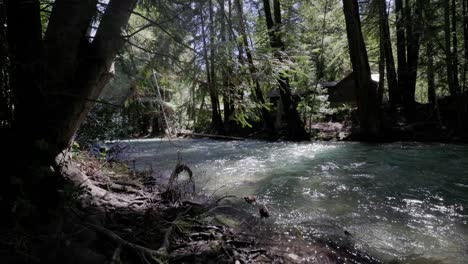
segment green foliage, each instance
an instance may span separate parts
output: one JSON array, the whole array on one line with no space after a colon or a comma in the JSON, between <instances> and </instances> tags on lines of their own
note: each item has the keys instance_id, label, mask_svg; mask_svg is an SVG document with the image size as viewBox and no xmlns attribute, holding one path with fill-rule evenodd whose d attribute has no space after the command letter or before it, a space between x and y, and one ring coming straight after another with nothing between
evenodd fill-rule
<instances>
[{"instance_id":1,"label":"green foliage","mask_svg":"<svg viewBox=\"0 0 468 264\"><path fill-rule=\"evenodd\" d=\"M76 136L76 141L80 146L87 147L91 146L96 141L116 139L129 137L129 129L128 124L120 109L112 106L97 104L86 118Z\"/></svg>"},{"instance_id":2,"label":"green foliage","mask_svg":"<svg viewBox=\"0 0 468 264\"><path fill-rule=\"evenodd\" d=\"M85 126L91 131L77 135L81 141L112 138L134 135L139 136L155 135L155 130L162 134L166 128L194 129L201 132L211 129L212 107L210 89L214 90L220 102L219 111L224 115L224 102L232 102L231 116L224 116L226 124L232 120L238 127L253 128L261 121L262 108L274 113L270 103L259 103L252 94L258 81L265 102L269 102L268 93L278 87L277 79L279 75L287 77L293 90L307 95L298 104L298 109L304 119L320 121L335 113L330 107L325 90L320 88L320 82L340 80L351 71L345 25L341 0L298 1L292 0L281 1L283 24L278 33L285 43L285 49L280 51L271 49L261 1L240 1L244 5L242 18L233 4L230 8L227 1L213 1L214 25L210 25L209 6L205 1L190 1L146 0L140 2L131 18L127 31L128 41L124 51L118 57L116 64L116 76L104 91L101 99L123 106L124 110L120 112L100 106L94 109ZM437 92L439 97L447 95L443 42L443 14L440 1L434 1L424 12L425 19L433 24L437 54L434 58ZM378 71L380 37L379 26L378 0L360 2L363 30L371 68L374 73ZM426 56L421 48L416 94L417 102L427 102ZM396 44L394 5L388 5L392 44ZM240 22L244 22L249 48L245 48ZM462 50L462 27L460 22L457 31L459 50ZM248 61L247 50L251 52L255 73ZM461 5L458 4L457 18L462 22ZM422 46L431 39L423 33ZM281 51L281 60L273 54ZM167 111L167 105L173 106L171 111ZM215 72L209 71L212 63ZM460 51L459 61L464 60ZM163 95L159 99L158 88ZM415 0L408 1L412 7ZM202 31L202 16L205 25Z\"/></svg>"}]
</instances>

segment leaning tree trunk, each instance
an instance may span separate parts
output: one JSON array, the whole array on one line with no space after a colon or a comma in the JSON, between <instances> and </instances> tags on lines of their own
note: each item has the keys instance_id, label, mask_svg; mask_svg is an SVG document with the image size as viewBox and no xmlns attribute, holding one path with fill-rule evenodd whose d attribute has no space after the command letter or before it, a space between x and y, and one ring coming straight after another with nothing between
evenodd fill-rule
<instances>
[{"instance_id":1,"label":"leaning tree trunk","mask_svg":"<svg viewBox=\"0 0 468 264\"><path fill-rule=\"evenodd\" d=\"M296 104L294 101L288 77L286 73L280 72L277 80L279 84L279 91L285 117L286 127L286 134L285 139L290 140L303 140L308 139L308 135L305 130L303 123L296 108ZM281 17L281 9L279 0L274 0L273 3L274 21L271 13L270 0L263 0L267 28L270 41L270 45L274 50L274 55L279 61L283 61L282 51L285 51L285 45L281 37L282 32L281 31L282 24Z\"/></svg>"},{"instance_id":2,"label":"leaning tree trunk","mask_svg":"<svg viewBox=\"0 0 468 264\"><path fill-rule=\"evenodd\" d=\"M7 4L7 21L9 49L9 56L11 63L10 74L10 85L14 99L14 119L10 133L11 137L3 138L6 151L10 153L8 173L13 182L0 185L10 187L8 198L20 193L37 194L38 201L47 200L46 196L51 195L49 201L55 199L58 177L51 176L50 168L56 156L69 146L79 126L86 116L103 88L112 75L109 71L116 54L123 44L122 31L127 24L136 0L123 1L111 0L104 11L96 35L92 39L87 35L88 29L97 15L96 0L73 1L69 0L55 0L48 24L48 28L43 38L39 4L38 0L23 1L9 0Z\"/></svg>"},{"instance_id":3,"label":"leaning tree trunk","mask_svg":"<svg viewBox=\"0 0 468 264\"><path fill-rule=\"evenodd\" d=\"M49 138L54 139L59 151L68 146L75 132L90 110L104 87L113 75L111 71L114 58L124 43L124 39L121 34L127 24L136 0L123 1L111 0L106 9L96 34L91 43L88 36L84 35L83 29L89 26L92 19L96 14L96 8L93 1L80 1L81 11L77 11L78 6L71 1L57 0L54 6L45 37L45 54L46 82L48 101L53 103L46 114L46 118L54 115L58 117L50 123L47 131L52 130Z\"/></svg>"},{"instance_id":4,"label":"leaning tree trunk","mask_svg":"<svg viewBox=\"0 0 468 264\"><path fill-rule=\"evenodd\" d=\"M377 106L376 89L371 82L371 76L367 53L361 28L361 24L359 14L359 8L357 0L343 0L343 8L345 17L350 56L353 68L353 74L357 90L358 108L361 132L362 136L374 138L378 136L380 131L379 116L379 111Z\"/></svg>"}]
</instances>

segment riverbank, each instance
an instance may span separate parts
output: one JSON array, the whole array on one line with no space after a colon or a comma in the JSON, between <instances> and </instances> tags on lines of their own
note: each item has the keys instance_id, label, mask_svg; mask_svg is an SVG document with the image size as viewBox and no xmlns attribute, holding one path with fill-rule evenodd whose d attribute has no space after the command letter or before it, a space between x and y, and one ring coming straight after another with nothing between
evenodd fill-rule
<instances>
[{"instance_id":1,"label":"riverbank","mask_svg":"<svg viewBox=\"0 0 468 264\"><path fill-rule=\"evenodd\" d=\"M95 158L85 152L81 152L63 166L62 173L67 179L67 189L62 191L67 197L66 202L56 215L41 231L29 232L23 229L23 236L18 235L18 226L12 229L2 231L1 259L7 263L41 262L54 263L60 262L65 263L380 263L369 256L336 241L307 241L296 235L292 236L276 233L269 227L270 223L258 215L237 209L231 202L239 197L227 197L221 199L212 195L187 193L182 193L181 185L165 186L156 183L148 174L129 170L125 165L103 159ZM172 176L180 173L182 169L174 169Z\"/></svg>"},{"instance_id":2,"label":"riverbank","mask_svg":"<svg viewBox=\"0 0 468 264\"><path fill-rule=\"evenodd\" d=\"M466 157L468 153L466 146L457 144L402 142L382 144L373 144L354 142L270 142L254 140L226 141L203 139L190 139L152 140L148 139L113 143L106 146L124 148L118 159L141 171L152 169L159 182L164 182L171 173L178 160L188 165L192 169L199 192L203 193L241 197L255 195L260 203L268 206L273 216L263 221L278 226L277 233L300 234L306 241L320 238L336 241L349 239L345 232L352 234L352 242L356 242L358 247L387 262L399 260L403 263L418 263L421 259L442 263L457 263L466 258L466 237L465 222L467 218L466 191L468 184L465 173L468 168ZM251 215L258 216L258 210L239 199L222 200L246 211Z\"/></svg>"}]
</instances>

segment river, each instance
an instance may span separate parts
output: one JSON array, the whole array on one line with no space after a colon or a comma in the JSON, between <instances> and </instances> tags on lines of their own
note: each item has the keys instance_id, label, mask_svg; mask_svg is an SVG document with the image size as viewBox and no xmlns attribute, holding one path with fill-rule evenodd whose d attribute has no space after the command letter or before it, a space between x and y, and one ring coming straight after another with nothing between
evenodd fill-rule
<instances>
[{"instance_id":1,"label":"river","mask_svg":"<svg viewBox=\"0 0 468 264\"><path fill-rule=\"evenodd\" d=\"M405 263L468 263L468 145L406 143L374 144L341 142L299 143L269 143L258 141L225 141L176 139L172 140L150 140L122 141L117 144L126 147L119 157L140 170L152 168L156 177L169 174L179 159L194 171L199 191L221 195L233 194L237 196L256 195L259 201L271 208L273 224L285 229L291 228L305 237L335 238L341 236L345 230L351 234L355 246L384 261L399 260Z\"/></svg>"}]
</instances>

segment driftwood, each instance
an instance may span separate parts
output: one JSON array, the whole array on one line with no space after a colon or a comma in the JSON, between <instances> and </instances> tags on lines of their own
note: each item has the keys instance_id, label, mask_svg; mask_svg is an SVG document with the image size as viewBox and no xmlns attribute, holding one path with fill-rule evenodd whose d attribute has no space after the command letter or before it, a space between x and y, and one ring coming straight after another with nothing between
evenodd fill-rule
<instances>
[{"instance_id":1,"label":"driftwood","mask_svg":"<svg viewBox=\"0 0 468 264\"><path fill-rule=\"evenodd\" d=\"M196 133L186 132L180 132L179 131L178 136L183 136L195 138L206 138L224 140L245 140L245 138L230 136L219 135L213 134Z\"/></svg>"},{"instance_id":2,"label":"driftwood","mask_svg":"<svg viewBox=\"0 0 468 264\"><path fill-rule=\"evenodd\" d=\"M187 183L192 185L192 194L195 194L195 184L193 178L193 173L190 168L186 165L179 162L176 166L169 179L168 185L166 189L161 195L163 199L166 199L172 202L178 201L181 198L182 194L178 184L177 181L178 178L180 173L184 172L188 173L189 179Z\"/></svg>"}]
</instances>

